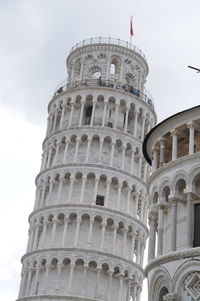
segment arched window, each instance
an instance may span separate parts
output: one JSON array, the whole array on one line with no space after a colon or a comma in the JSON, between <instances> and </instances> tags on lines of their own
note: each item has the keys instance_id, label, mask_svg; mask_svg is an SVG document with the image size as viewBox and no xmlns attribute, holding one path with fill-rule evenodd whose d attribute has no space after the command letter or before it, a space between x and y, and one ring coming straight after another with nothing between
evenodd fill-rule
<instances>
[{"instance_id":1,"label":"arched window","mask_svg":"<svg viewBox=\"0 0 200 301\"><path fill-rule=\"evenodd\" d=\"M159 294L159 300L157 301L163 301L164 300L163 297L170 292L168 290L166 287L162 287Z\"/></svg>"},{"instance_id":2,"label":"arched window","mask_svg":"<svg viewBox=\"0 0 200 301\"><path fill-rule=\"evenodd\" d=\"M93 106L91 105L86 108L85 117L85 124L88 125L90 124L92 113Z\"/></svg>"}]
</instances>

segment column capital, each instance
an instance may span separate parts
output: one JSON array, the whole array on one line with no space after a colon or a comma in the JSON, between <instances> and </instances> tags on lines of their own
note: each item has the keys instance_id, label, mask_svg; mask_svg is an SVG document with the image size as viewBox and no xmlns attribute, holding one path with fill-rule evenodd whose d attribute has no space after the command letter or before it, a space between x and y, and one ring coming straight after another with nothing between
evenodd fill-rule
<instances>
[{"instance_id":1,"label":"column capital","mask_svg":"<svg viewBox=\"0 0 200 301\"><path fill-rule=\"evenodd\" d=\"M177 136L179 134L179 130L177 129L173 129L171 132L170 130L171 136Z\"/></svg>"},{"instance_id":2,"label":"column capital","mask_svg":"<svg viewBox=\"0 0 200 301\"><path fill-rule=\"evenodd\" d=\"M190 128L195 128L196 124L195 123L191 121L192 122L187 123L187 127Z\"/></svg>"}]
</instances>

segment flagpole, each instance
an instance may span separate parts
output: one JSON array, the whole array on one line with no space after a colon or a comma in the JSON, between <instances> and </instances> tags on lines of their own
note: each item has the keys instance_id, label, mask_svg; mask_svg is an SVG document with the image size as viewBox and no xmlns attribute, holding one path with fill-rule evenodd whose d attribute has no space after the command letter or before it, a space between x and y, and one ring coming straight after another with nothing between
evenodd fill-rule
<instances>
[{"instance_id":1,"label":"flagpole","mask_svg":"<svg viewBox=\"0 0 200 301\"><path fill-rule=\"evenodd\" d=\"M130 47L131 49L132 39L133 33L133 29L132 24L133 16L130 16Z\"/></svg>"}]
</instances>

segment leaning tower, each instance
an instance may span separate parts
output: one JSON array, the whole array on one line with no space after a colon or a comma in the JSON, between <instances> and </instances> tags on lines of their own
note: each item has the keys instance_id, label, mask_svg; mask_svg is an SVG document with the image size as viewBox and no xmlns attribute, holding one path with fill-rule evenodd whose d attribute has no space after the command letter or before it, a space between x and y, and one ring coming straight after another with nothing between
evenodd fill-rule
<instances>
[{"instance_id":1,"label":"leaning tower","mask_svg":"<svg viewBox=\"0 0 200 301\"><path fill-rule=\"evenodd\" d=\"M145 80L148 73L148 65L142 52L134 46L122 41L109 38L97 38L83 41L73 47L67 59L68 81L59 87L54 94L48 106L48 122L46 136L44 140L41 170L36 178L36 197L34 209L29 218L29 239L26 253L22 258L22 277L18 300L82 300L123 301L131 299L139 301L143 278L143 257L148 231L146 225L147 214L146 181L149 175L149 169L141 153L142 141L147 132L155 125L156 117L151 99L144 91Z\"/></svg>"}]
</instances>

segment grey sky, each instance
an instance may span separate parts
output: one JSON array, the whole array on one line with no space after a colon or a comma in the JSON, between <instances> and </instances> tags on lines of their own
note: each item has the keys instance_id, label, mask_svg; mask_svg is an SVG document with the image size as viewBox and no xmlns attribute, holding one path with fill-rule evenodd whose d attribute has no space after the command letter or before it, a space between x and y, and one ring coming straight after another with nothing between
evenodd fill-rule
<instances>
[{"instance_id":1,"label":"grey sky","mask_svg":"<svg viewBox=\"0 0 200 301\"><path fill-rule=\"evenodd\" d=\"M17 0L0 0L0 34L1 38L0 57L0 117L2 146L0 161L1 165L2 203L3 216L1 220L0 235L5 242L5 247L1 251L0 272L0 299L6 301L17 297L20 267L19 258L25 251L28 230L27 217L33 207L34 195L34 178L39 170L41 150L41 142L44 137L47 114L47 105L56 87L67 75L65 64L67 55L74 44L88 38L100 36L109 36L129 41L129 17L133 14L133 24L135 35L132 42L141 49L146 55L150 70L146 86L154 98L159 121L179 111L199 104L200 96L200 75L187 68L188 64L200 67L200 43L199 39L200 19L200 0L170 0L166 1L158 0L102 0L98 1L90 0Z\"/></svg>"}]
</instances>

